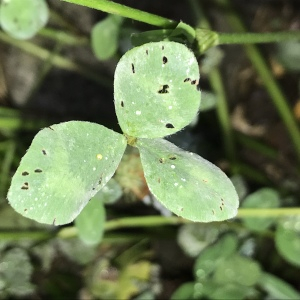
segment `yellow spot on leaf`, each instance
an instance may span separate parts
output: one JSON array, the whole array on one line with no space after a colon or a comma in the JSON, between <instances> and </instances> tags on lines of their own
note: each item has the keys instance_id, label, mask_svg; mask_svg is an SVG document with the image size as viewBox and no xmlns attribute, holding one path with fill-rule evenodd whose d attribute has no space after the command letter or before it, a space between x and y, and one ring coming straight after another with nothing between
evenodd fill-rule
<instances>
[{"instance_id":1,"label":"yellow spot on leaf","mask_svg":"<svg viewBox=\"0 0 300 300\"><path fill-rule=\"evenodd\" d=\"M96 154L98 155L96 156L98 160L100 160L104 157L100 154Z\"/></svg>"}]
</instances>

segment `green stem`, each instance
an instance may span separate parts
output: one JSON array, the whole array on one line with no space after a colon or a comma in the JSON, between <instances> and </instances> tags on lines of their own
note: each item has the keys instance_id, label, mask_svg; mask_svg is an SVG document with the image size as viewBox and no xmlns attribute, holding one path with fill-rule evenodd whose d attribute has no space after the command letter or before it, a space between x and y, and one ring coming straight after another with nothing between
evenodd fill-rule
<instances>
[{"instance_id":1,"label":"green stem","mask_svg":"<svg viewBox=\"0 0 300 300\"><path fill-rule=\"evenodd\" d=\"M218 68L214 68L208 75L211 86L213 90L217 97L217 104L216 109L218 118L222 132L223 142L226 154L226 155L231 162L233 166L237 165L236 164L236 153L234 137L232 128L230 120L229 109L227 103L226 95L224 85L222 79L221 74ZM197 25L203 28L210 29L211 27L207 19L203 13L203 9L199 1L190 0L189 3L195 16ZM235 171L235 167L234 167L233 172Z\"/></svg>"},{"instance_id":2,"label":"green stem","mask_svg":"<svg viewBox=\"0 0 300 300\"><path fill-rule=\"evenodd\" d=\"M295 40L300 40L300 31L281 31L283 32L257 33L219 33L219 39L218 44L247 44L264 43L279 42Z\"/></svg>"},{"instance_id":3,"label":"green stem","mask_svg":"<svg viewBox=\"0 0 300 300\"><path fill-rule=\"evenodd\" d=\"M250 149L255 151L271 159L276 160L279 158L279 151L251 137L241 133L237 132L236 133L236 137L239 143Z\"/></svg>"},{"instance_id":4,"label":"green stem","mask_svg":"<svg viewBox=\"0 0 300 300\"><path fill-rule=\"evenodd\" d=\"M223 141L226 154L228 158L231 162L233 166L236 165L236 157L237 159L236 153L234 137L230 119L229 111L227 103L226 95L220 71L215 68L209 74L209 80L212 87L217 97L217 113L220 125L222 132Z\"/></svg>"},{"instance_id":5,"label":"green stem","mask_svg":"<svg viewBox=\"0 0 300 300\"><path fill-rule=\"evenodd\" d=\"M66 2L80 5L99 10L112 14L118 15L138 21L159 27L166 28L174 28L177 26L178 22L159 16L149 13L136 9L120 4L116 3L112 1L104 0L61 0Z\"/></svg>"},{"instance_id":6,"label":"green stem","mask_svg":"<svg viewBox=\"0 0 300 300\"><path fill-rule=\"evenodd\" d=\"M11 167L13 160L16 148L16 142L12 140L11 140L7 146L7 147L2 164L0 174L0 197L4 196L6 193L7 189L8 181L10 181L10 173Z\"/></svg>"},{"instance_id":7,"label":"green stem","mask_svg":"<svg viewBox=\"0 0 300 300\"><path fill-rule=\"evenodd\" d=\"M113 85L112 81L106 78L106 76L102 76L86 67L59 55L56 55L53 59L52 63L57 67L67 70L77 72L90 79L106 87L111 89ZM44 61L48 59L51 55L50 51L45 49L30 42L17 40L12 38L0 31L0 40L6 43L14 46L29 54L37 57Z\"/></svg>"},{"instance_id":8,"label":"green stem","mask_svg":"<svg viewBox=\"0 0 300 300\"><path fill-rule=\"evenodd\" d=\"M29 240L46 240L55 237L55 233L46 231L0 231L0 241L10 241L26 239Z\"/></svg>"},{"instance_id":9,"label":"green stem","mask_svg":"<svg viewBox=\"0 0 300 300\"><path fill-rule=\"evenodd\" d=\"M256 46L248 44L247 43L244 47L247 54L257 72L261 78L276 108L278 113L281 117L289 133L291 139L293 143L299 160L300 160L300 132L297 124L295 120L292 112L286 101L285 97L283 93L279 87L263 57ZM246 29L239 17L234 13L228 0L218 0L218 2L225 6L228 12L226 16L231 26L233 27L234 31L238 31L244 34L246 31Z\"/></svg>"},{"instance_id":10,"label":"green stem","mask_svg":"<svg viewBox=\"0 0 300 300\"><path fill-rule=\"evenodd\" d=\"M127 228L136 228L155 227L171 225L177 225L190 223L194 223L194 222L174 216L170 217L158 216L143 216L141 217L128 217L107 221L105 225L105 231L109 231ZM66 227L57 232L41 231L0 231L0 240L15 240L24 239L41 240L56 237L64 239L72 238L77 236L77 227ZM300 208L296 207L289 208L278 208L262 209L240 208L238 212L237 218L256 218L279 217L285 216L300 215ZM111 239L119 239L123 237L126 239L138 239L146 237L148 235L140 234L127 234L121 233L121 235L114 236L113 233L109 233L105 233L104 241ZM213 222L216 226L223 223ZM224 224L233 224L225 221Z\"/></svg>"},{"instance_id":11,"label":"green stem","mask_svg":"<svg viewBox=\"0 0 300 300\"><path fill-rule=\"evenodd\" d=\"M239 208L237 217L240 218L248 218L246 217L257 218L276 217L289 216L300 215L300 208L298 207L292 207L288 208L266 208L262 209L250 208Z\"/></svg>"},{"instance_id":12,"label":"green stem","mask_svg":"<svg viewBox=\"0 0 300 300\"><path fill-rule=\"evenodd\" d=\"M62 44L70 45L71 46L75 46L88 45L89 43L89 39L85 37L73 35L69 33L60 30L56 30L51 28L42 28L38 33L38 35L43 37L46 38L58 41Z\"/></svg>"}]
</instances>

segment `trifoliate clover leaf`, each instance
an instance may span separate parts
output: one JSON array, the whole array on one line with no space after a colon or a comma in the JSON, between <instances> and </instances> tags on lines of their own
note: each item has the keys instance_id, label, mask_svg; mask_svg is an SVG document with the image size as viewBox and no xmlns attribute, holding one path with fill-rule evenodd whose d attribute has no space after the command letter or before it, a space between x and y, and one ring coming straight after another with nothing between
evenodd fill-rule
<instances>
[{"instance_id":1,"label":"trifoliate clover leaf","mask_svg":"<svg viewBox=\"0 0 300 300\"><path fill-rule=\"evenodd\" d=\"M8 199L12 207L21 214L38 222L57 225L69 223L74 220L83 208L94 195L107 183L114 173L125 150L126 144L125 137L100 125L87 122L72 121L53 125L40 131L35 137L30 147L21 162L13 178L8 194Z\"/></svg>"},{"instance_id":2,"label":"trifoliate clover leaf","mask_svg":"<svg viewBox=\"0 0 300 300\"><path fill-rule=\"evenodd\" d=\"M219 168L203 158L193 153L184 151L168 141L161 139L137 139L137 146L140 151L142 163L146 180L150 190L156 197L161 202L170 210L177 215L193 221L204 222L220 221L232 218L236 216L239 202L235 188L227 176Z\"/></svg>"},{"instance_id":3,"label":"trifoliate clover leaf","mask_svg":"<svg viewBox=\"0 0 300 300\"><path fill-rule=\"evenodd\" d=\"M116 113L120 125L124 133L130 136L146 138L154 138L166 136L174 133L191 123L197 114L200 104L200 93L198 89L199 77L199 69L197 61L193 53L185 46L179 43L165 42L148 43L127 52L121 59L118 64L115 72L114 91Z\"/></svg>"}]
</instances>

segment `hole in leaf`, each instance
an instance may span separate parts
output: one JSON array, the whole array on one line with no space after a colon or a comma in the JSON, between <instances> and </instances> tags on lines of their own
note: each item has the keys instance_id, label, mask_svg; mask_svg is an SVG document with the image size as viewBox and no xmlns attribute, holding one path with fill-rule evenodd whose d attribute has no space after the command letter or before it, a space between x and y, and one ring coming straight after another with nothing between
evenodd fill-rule
<instances>
[{"instance_id":1,"label":"hole in leaf","mask_svg":"<svg viewBox=\"0 0 300 300\"><path fill-rule=\"evenodd\" d=\"M188 82L192 79L189 78L187 78L183 80L185 81L183 82Z\"/></svg>"},{"instance_id":2,"label":"hole in leaf","mask_svg":"<svg viewBox=\"0 0 300 300\"><path fill-rule=\"evenodd\" d=\"M168 123L164 126L166 126L166 128L174 128L174 125L170 123Z\"/></svg>"},{"instance_id":3,"label":"hole in leaf","mask_svg":"<svg viewBox=\"0 0 300 300\"><path fill-rule=\"evenodd\" d=\"M40 169L35 169L34 172L37 173L42 173L42 170Z\"/></svg>"},{"instance_id":4,"label":"hole in leaf","mask_svg":"<svg viewBox=\"0 0 300 300\"><path fill-rule=\"evenodd\" d=\"M23 190L28 190L29 189L29 185L28 182L24 182L22 187L20 188Z\"/></svg>"},{"instance_id":5,"label":"hole in leaf","mask_svg":"<svg viewBox=\"0 0 300 300\"><path fill-rule=\"evenodd\" d=\"M29 172L25 171L23 173L22 171L22 176L26 176L29 175Z\"/></svg>"},{"instance_id":6,"label":"hole in leaf","mask_svg":"<svg viewBox=\"0 0 300 300\"><path fill-rule=\"evenodd\" d=\"M163 85L158 92L160 94L165 94L170 92L168 90L169 86L170 85Z\"/></svg>"},{"instance_id":7,"label":"hole in leaf","mask_svg":"<svg viewBox=\"0 0 300 300\"><path fill-rule=\"evenodd\" d=\"M132 72L135 73L135 69L134 64L131 64L132 68Z\"/></svg>"},{"instance_id":8,"label":"hole in leaf","mask_svg":"<svg viewBox=\"0 0 300 300\"><path fill-rule=\"evenodd\" d=\"M46 150L43 149L42 151L43 155L47 155L47 154Z\"/></svg>"},{"instance_id":9,"label":"hole in leaf","mask_svg":"<svg viewBox=\"0 0 300 300\"><path fill-rule=\"evenodd\" d=\"M165 64L169 61L168 60L167 57L163 56L162 60L164 65Z\"/></svg>"},{"instance_id":10,"label":"hole in leaf","mask_svg":"<svg viewBox=\"0 0 300 300\"><path fill-rule=\"evenodd\" d=\"M176 160L177 157L172 155L168 157L170 160Z\"/></svg>"},{"instance_id":11,"label":"hole in leaf","mask_svg":"<svg viewBox=\"0 0 300 300\"><path fill-rule=\"evenodd\" d=\"M121 107L124 107L124 103L125 102L121 101Z\"/></svg>"}]
</instances>

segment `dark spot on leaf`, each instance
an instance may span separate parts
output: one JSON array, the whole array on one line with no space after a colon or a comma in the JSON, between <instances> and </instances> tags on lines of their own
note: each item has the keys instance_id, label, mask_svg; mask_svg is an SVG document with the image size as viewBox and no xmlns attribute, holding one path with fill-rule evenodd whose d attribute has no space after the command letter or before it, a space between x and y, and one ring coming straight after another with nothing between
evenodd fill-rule
<instances>
[{"instance_id":1,"label":"dark spot on leaf","mask_svg":"<svg viewBox=\"0 0 300 300\"><path fill-rule=\"evenodd\" d=\"M42 151L43 155L47 155L47 154L46 150L43 149Z\"/></svg>"},{"instance_id":2,"label":"dark spot on leaf","mask_svg":"<svg viewBox=\"0 0 300 300\"><path fill-rule=\"evenodd\" d=\"M24 185L27 186L28 186L28 182L24 182Z\"/></svg>"},{"instance_id":3,"label":"dark spot on leaf","mask_svg":"<svg viewBox=\"0 0 300 300\"><path fill-rule=\"evenodd\" d=\"M166 126L166 128L174 128L174 125L170 123L168 123L164 126Z\"/></svg>"},{"instance_id":4,"label":"dark spot on leaf","mask_svg":"<svg viewBox=\"0 0 300 300\"><path fill-rule=\"evenodd\" d=\"M93 187L92 190L93 190L97 189Z\"/></svg>"},{"instance_id":5,"label":"dark spot on leaf","mask_svg":"<svg viewBox=\"0 0 300 300\"><path fill-rule=\"evenodd\" d=\"M164 46L162 46L162 50L164 50Z\"/></svg>"},{"instance_id":6,"label":"dark spot on leaf","mask_svg":"<svg viewBox=\"0 0 300 300\"><path fill-rule=\"evenodd\" d=\"M55 217L52 224L53 225L55 225L56 219Z\"/></svg>"},{"instance_id":7,"label":"dark spot on leaf","mask_svg":"<svg viewBox=\"0 0 300 300\"><path fill-rule=\"evenodd\" d=\"M170 85L163 85L163 86L159 88L161 89L157 92L160 94L165 94L170 92L168 90L169 86Z\"/></svg>"},{"instance_id":8,"label":"dark spot on leaf","mask_svg":"<svg viewBox=\"0 0 300 300\"><path fill-rule=\"evenodd\" d=\"M27 186L22 186L21 189L24 190L28 190L30 188Z\"/></svg>"},{"instance_id":9,"label":"dark spot on leaf","mask_svg":"<svg viewBox=\"0 0 300 300\"><path fill-rule=\"evenodd\" d=\"M135 73L135 69L134 64L131 64L132 68L132 72Z\"/></svg>"},{"instance_id":10,"label":"dark spot on leaf","mask_svg":"<svg viewBox=\"0 0 300 300\"><path fill-rule=\"evenodd\" d=\"M159 177L158 179L158 183L162 182L161 181Z\"/></svg>"},{"instance_id":11,"label":"dark spot on leaf","mask_svg":"<svg viewBox=\"0 0 300 300\"><path fill-rule=\"evenodd\" d=\"M165 159L164 161L164 158L160 158L159 161L160 163L164 163Z\"/></svg>"},{"instance_id":12,"label":"dark spot on leaf","mask_svg":"<svg viewBox=\"0 0 300 300\"><path fill-rule=\"evenodd\" d=\"M28 211L26 210L28 209L24 209L24 212Z\"/></svg>"},{"instance_id":13,"label":"dark spot on leaf","mask_svg":"<svg viewBox=\"0 0 300 300\"><path fill-rule=\"evenodd\" d=\"M206 183L209 182L207 180L203 179L202 181Z\"/></svg>"},{"instance_id":14,"label":"dark spot on leaf","mask_svg":"<svg viewBox=\"0 0 300 300\"><path fill-rule=\"evenodd\" d=\"M183 82L188 82L192 79L189 78L187 78L183 80L185 81Z\"/></svg>"},{"instance_id":15,"label":"dark spot on leaf","mask_svg":"<svg viewBox=\"0 0 300 300\"><path fill-rule=\"evenodd\" d=\"M163 56L162 60L164 65L165 64L169 61L168 60L167 57Z\"/></svg>"},{"instance_id":16,"label":"dark spot on leaf","mask_svg":"<svg viewBox=\"0 0 300 300\"><path fill-rule=\"evenodd\" d=\"M148 50L146 50L146 54L148 55Z\"/></svg>"},{"instance_id":17,"label":"dark spot on leaf","mask_svg":"<svg viewBox=\"0 0 300 300\"><path fill-rule=\"evenodd\" d=\"M50 125L48 128L54 131L54 130Z\"/></svg>"},{"instance_id":18,"label":"dark spot on leaf","mask_svg":"<svg viewBox=\"0 0 300 300\"><path fill-rule=\"evenodd\" d=\"M182 212L184 210L181 206L180 211Z\"/></svg>"},{"instance_id":19,"label":"dark spot on leaf","mask_svg":"<svg viewBox=\"0 0 300 300\"><path fill-rule=\"evenodd\" d=\"M221 212L223 209L221 205L220 208Z\"/></svg>"},{"instance_id":20,"label":"dark spot on leaf","mask_svg":"<svg viewBox=\"0 0 300 300\"><path fill-rule=\"evenodd\" d=\"M124 103L125 102L121 101L121 107L124 107Z\"/></svg>"},{"instance_id":21,"label":"dark spot on leaf","mask_svg":"<svg viewBox=\"0 0 300 300\"><path fill-rule=\"evenodd\" d=\"M176 160L177 157L175 156L169 156L169 159L172 160Z\"/></svg>"},{"instance_id":22,"label":"dark spot on leaf","mask_svg":"<svg viewBox=\"0 0 300 300\"><path fill-rule=\"evenodd\" d=\"M194 80L190 82L192 83L190 84L195 85L197 82L197 80Z\"/></svg>"},{"instance_id":23,"label":"dark spot on leaf","mask_svg":"<svg viewBox=\"0 0 300 300\"><path fill-rule=\"evenodd\" d=\"M102 176L101 176L98 182L99 186L101 184L102 180Z\"/></svg>"},{"instance_id":24,"label":"dark spot on leaf","mask_svg":"<svg viewBox=\"0 0 300 300\"><path fill-rule=\"evenodd\" d=\"M29 172L25 171L23 173L22 171L22 176L26 176L29 175Z\"/></svg>"},{"instance_id":25,"label":"dark spot on leaf","mask_svg":"<svg viewBox=\"0 0 300 300\"><path fill-rule=\"evenodd\" d=\"M42 170L40 169L35 169L34 172L37 173L42 173Z\"/></svg>"},{"instance_id":26,"label":"dark spot on leaf","mask_svg":"<svg viewBox=\"0 0 300 300\"><path fill-rule=\"evenodd\" d=\"M213 209L212 211L213 215L215 215L215 211Z\"/></svg>"}]
</instances>

